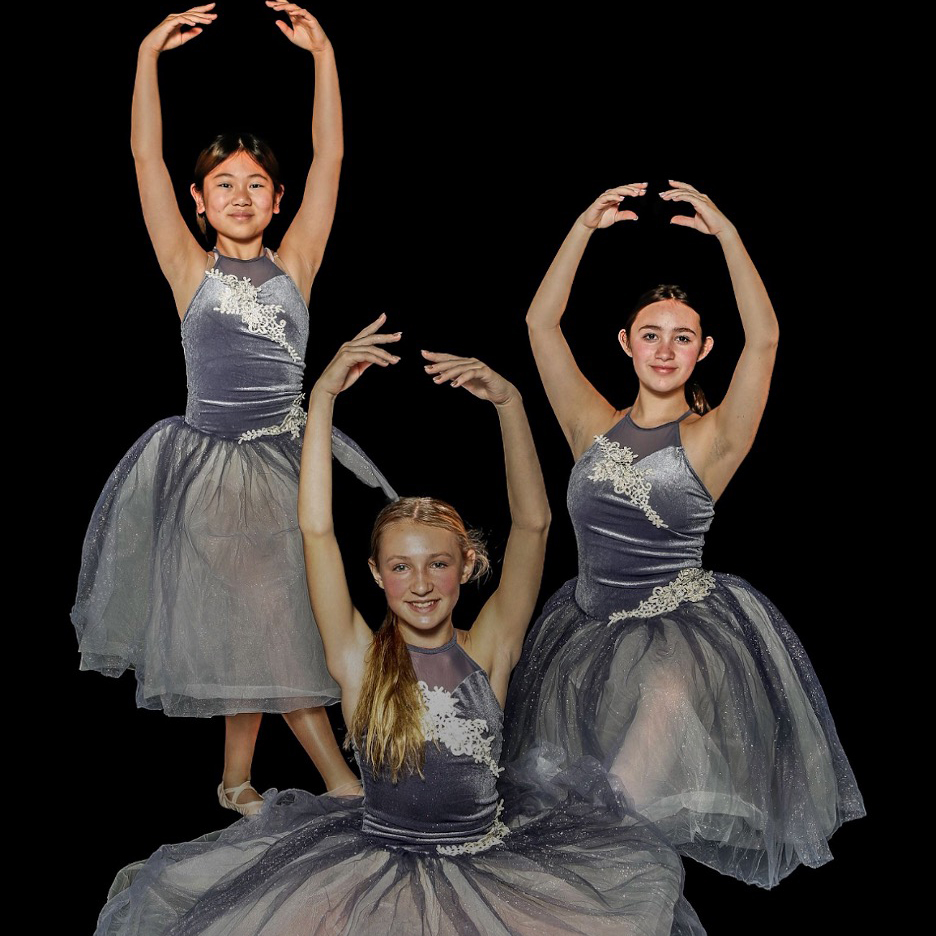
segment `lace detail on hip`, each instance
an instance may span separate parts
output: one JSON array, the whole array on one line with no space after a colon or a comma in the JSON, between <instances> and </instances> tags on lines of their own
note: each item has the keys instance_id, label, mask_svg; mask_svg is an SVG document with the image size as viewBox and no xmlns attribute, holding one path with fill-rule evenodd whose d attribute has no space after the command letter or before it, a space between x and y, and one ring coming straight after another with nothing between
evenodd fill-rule
<instances>
[{"instance_id":1,"label":"lace detail on hip","mask_svg":"<svg viewBox=\"0 0 936 936\"><path fill-rule=\"evenodd\" d=\"M281 423L277 425L250 430L243 433L238 439L238 444L265 436L277 435L289 432L294 439L298 439L301 430L307 422L307 415L301 404L304 394L299 394L293 401L289 411Z\"/></svg>"},{"instance_id":2,"label":"lace detail on hip","mask_svg":"<svg viewBox=\"0 0 936 936\"><path fill-rule=\"evenodd\" d=\"M500 817L504 809L504 803L502 799L498 805L496 814L492 825L488 832L478 840L460 845L449 846L443 845L437 845L437 852L444 855L453 856L464 854L475 854L487 850L492 847L502 843L504 839L509 833L508 827L501 821Z\"/></svg>"},{"instance_id":3,"label":"lace detail on hip","mask_svg":"<svg viewBox=\"0 0 936 936\"><path fill-rule=\"evenodd\" d=\"M253 286L249 278L238 279L234 274L226 274L216 268L206 270L206 275L220 281L226 288L223 293L220 305L213 310L223 314L238 315L251 333L259 334L270 339L285 349L294 362L302 364L302 357L287 340L285 335L286 319L278 317L285 311L281 305L261 303L258 298L259 289Z\"/></svg>"},{"instance_id":4,"label":"lace detail on hip","mask_svg":"<svg viewBox=\"0 0 936 936\"><path fill-rule=\"evenodd\" d=\"M681 570L673 581L665 585L655 587L649 598L641 601L637 608L631 611L618 611L609 616L608 625L626 619L653 617L674 610L683 603L698 601L708 596L715 586L716 581L714 573L702 569L694 568Z\"/></svg>"},{"instance_id":5,"label":"lace detail on hip","mask_svg":"<svg viewBox=\"0 0 936 936\"><path fill-rule=\"evenodd\" d=\"M601 451L601 455L588 479L598 482L603 481L612 482L615 493L624 495L635 506L642 510L650 522L657 528L667 528L667 525L660 516L650 505L649 499L652 487L648 479L652 474L652 470L635 467L633 463L637 457L631 449L607 438L603 435L597 435L596 441Z\"/></svg>"}]
</instances>

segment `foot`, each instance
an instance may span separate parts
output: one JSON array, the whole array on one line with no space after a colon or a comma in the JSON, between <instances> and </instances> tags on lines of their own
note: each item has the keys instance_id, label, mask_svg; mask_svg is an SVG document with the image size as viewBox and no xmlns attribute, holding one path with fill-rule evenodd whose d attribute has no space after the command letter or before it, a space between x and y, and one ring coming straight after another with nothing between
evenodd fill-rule
<instances>
[{"instance_id":1,"label":"foot","mask_svg":"<svg viewBox=\"0 0 936 936\"><path fill-rule=\"evenodd\" d=\"M341 797L360 797L364 795L363 789L359 780L355 779L326 791L326 796Z\"/></svg>"},{"instance_id":2,"label":"foot","mask_svg":"<svg viewBox=\"0 0 936 936\"><path fill-rule=\"evenodd\" d=\"M218 786L218 797L220 805L224 808L233 810L244 816L251 816L259 812L264 801L262 796L253 788L249 779L236 786L225 787L225 780Z\"/></svg>"}]
</instances>

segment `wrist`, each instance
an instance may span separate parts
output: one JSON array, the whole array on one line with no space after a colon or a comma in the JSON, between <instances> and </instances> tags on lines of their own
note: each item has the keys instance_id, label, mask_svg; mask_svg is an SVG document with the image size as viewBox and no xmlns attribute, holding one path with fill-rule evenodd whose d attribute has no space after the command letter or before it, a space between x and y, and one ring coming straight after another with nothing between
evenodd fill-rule
<instances>
[{"instance_id":1,"label":"wrist","mask_svg":"<svg viewBox=\"0 0 936 936\"><path fill-rule=\"evenodd\" d=\"M522 408L522 398L519 392L515 386L510 384L508 390L508 394L506 399L499 402L494 400L494 405L499 411L518 408Z\"/></svg>"},{"instance_id":2,"label":"wrist","mask_svg":"<svg viewBox=\"0 0 936 936\"><path fill-rule=\"evenodd\" d=\"M310 53L316 61L321 58L325 58L329 57L334 58L334 50L330 40L326 40L325 44L321 47L310 49Z\"/></svg>"},{"instance_id":3,"label":"wrist","mask_svg":"<svg viewBox=\"0 0 936 936\"><path fill-rule=\"evenodd\" d=\"M724 245L734 242L740 242L740 237L736 228L730 222L726 222L725 226L715 234L716 238Z\"/></svg>"},{"instance_id":4,"label":"wrist","mask_svg":"<svg viewBox=\"0 0 936 936\"><path fill-rule=\"evenodd\" d=\"M314 408L319 409L331 409L338 394L332 392L327 388L322 386L317 382L310 391L308 407L310 411Z\"/></svg>"}]
</instances>

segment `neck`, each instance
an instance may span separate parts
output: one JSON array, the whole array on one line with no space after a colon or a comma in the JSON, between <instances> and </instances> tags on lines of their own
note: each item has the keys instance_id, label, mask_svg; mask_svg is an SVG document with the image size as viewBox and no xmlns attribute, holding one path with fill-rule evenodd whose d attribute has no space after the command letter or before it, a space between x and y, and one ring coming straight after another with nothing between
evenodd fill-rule
<instances>
[{"instance_id":1,"label":"neck","mask_svg":"<svg viewBox=\"0 0 936 936\"><path fill-rule=\"evenodd\" d=\"M683 386L665 395L660 395L641 387L636 400L630 412L631 419L640 426L646 428L653 428L675 420L684 414L689 408Z\"/></svg>"},{"instance_id":2,"label":"neck","mask_svg":"<svg viewBox=\"0 0 936 936\"><path fill-rule=\"evenodd\" d=\"M254 259L262 255L263 250L262 235L243 241L237 241L220 234L217 237L215 247L220 254L227 257L243 260Z\"/></svg>"},{"instance_id":3,"label":"neck","mask_svg":"<svg viewBox=\"0 0 936 936\"><path fill-rule=\"evenodd\" d=\"M409 645L424 649L432 649L443 646L451 640L455 632L450 618L430 630L416 629L406 624L398 619L397 624L404 642Z\"/></svg>"}]
</instances>

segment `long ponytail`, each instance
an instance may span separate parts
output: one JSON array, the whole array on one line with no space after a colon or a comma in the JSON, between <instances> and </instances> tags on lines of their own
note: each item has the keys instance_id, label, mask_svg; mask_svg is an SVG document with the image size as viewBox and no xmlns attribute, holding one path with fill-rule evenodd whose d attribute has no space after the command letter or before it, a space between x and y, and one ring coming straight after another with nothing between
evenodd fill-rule
<instances>
[{"instance_id":1,"label":"long ponytail","mask_svg":"<svg viewBox=\"0 0 936 936\"><path fill-rule=\"evenodd\" d=\"M423 702L408 650L397 626L396 615L388 609L384 622L375 634L366 661L361 692L344 746L356 745L365 763L371 767L375 777L382 770L388 770L394 784L402 773L421 773L424 763Z\"/></svg>"}]
</instances>

